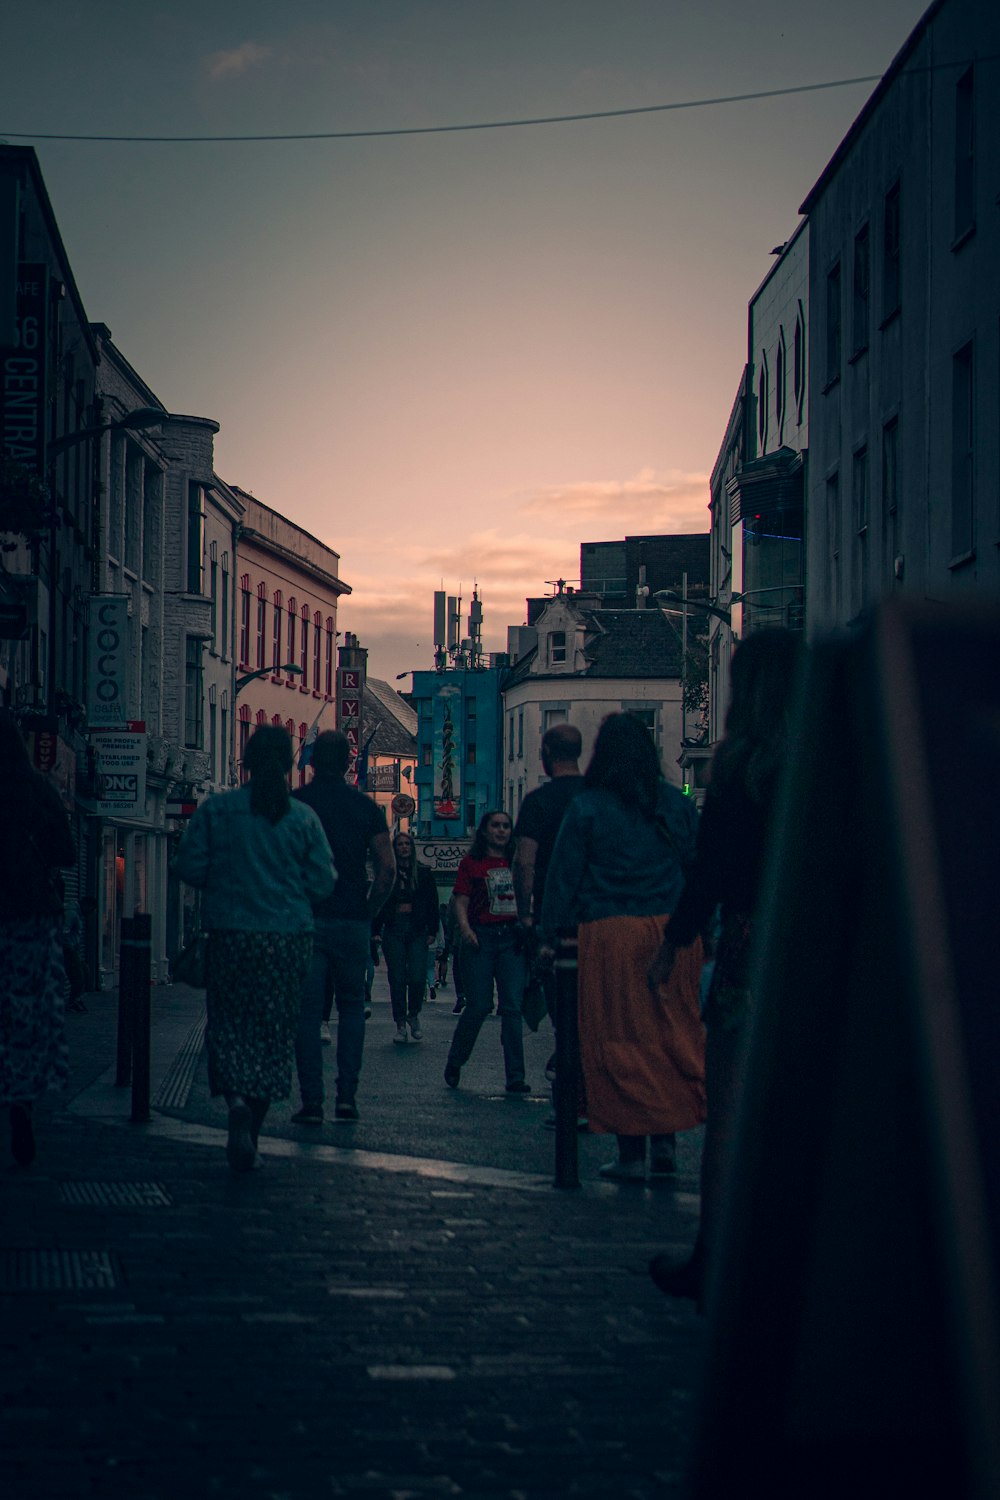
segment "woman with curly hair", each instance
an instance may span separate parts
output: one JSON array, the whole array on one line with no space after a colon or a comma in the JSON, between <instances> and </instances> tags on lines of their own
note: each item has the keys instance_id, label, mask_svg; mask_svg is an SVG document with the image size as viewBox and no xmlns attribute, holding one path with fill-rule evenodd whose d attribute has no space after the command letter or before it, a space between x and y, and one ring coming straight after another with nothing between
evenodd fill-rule
<instances>
[{"instance_id":1,"label":"woman with curly hair","mask_svg":"<svg viewBox=\"0 0 1000 1500\"><path fill-rule=\"evenodd\" d=\"M258 1164L257 1138L271 1101L290 1097L291 1065L303 989L312 956L313 906L333 892L336 876L331 849L316 812L289 794L288 776L294 760L290 735L280 726L260 726L249 739L242 759L249 783L236 790L211 796L196 810L173 863L174 873L202 892L202 924L208 934L206 957L208 1075L213 1096L224 1095L228 1109L227 1160L234 1171L248 1171Z\"/></svg>"},{"instance_id":2,"label":"woman with curly hair","mask_svg":"<svg viewBox=\"0 0 1000 1500\"><path fill-rule=\"evenodd\" d=\"M698 1003L702 945L695 944L668 983L650 991L645 977L684 887L684 866L694 853L697 815L693 802L665 781L650 731L632 713L617 713L603 720L584 779L584 789L570 802L558 834L548 872L541 918L543 950L552 951L560 929L577 926L579 1042L590 1131L617 1135L618 1156L600 1169L602 1178L643 1183L646 1179L646 1141L650 1138L650 1177L671 1178L675 1172L675 1135L704 1121L704 1036Z\"/></svg>"},{"instance_id":3,"label":"woman with curly hair","mask_svg":"<svg viewBox=\"0 0 1000 1500\"><path fill-rule=\"evenodd\" d=\"M660 985L719 914L719 929L713 975L706 1002L708 1113L701 1171L701 1214L699 1232L691 1258L678 1264L666 1253L651 1260L650 1275L665 1294L688 1297L703 1305L705 1273L710 1250L715 1241L742 1083L748 1017L750 1008L749 967L754 918L762 880L763 866L780 777L789 755L791 704L802 648L800 635L782 628L757 631L737 646L731 665L731 697L723 736L713 758L710 781L699 826L696 855L685 890L650 972L650 984Z\"/></svg>"}]
</instances>

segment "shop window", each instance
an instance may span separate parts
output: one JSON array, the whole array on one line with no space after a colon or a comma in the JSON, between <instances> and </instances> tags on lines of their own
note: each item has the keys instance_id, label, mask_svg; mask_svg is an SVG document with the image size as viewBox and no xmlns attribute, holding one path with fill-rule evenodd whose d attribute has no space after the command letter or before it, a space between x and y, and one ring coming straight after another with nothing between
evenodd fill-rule
<instances>
[{"instance_id":1,"label":"shop window","mask_svg":"<svg viewBox=\"0 0 1000 1500\"><path fill-rule=\"evenodd\" d=\"M890 189L884 198L883 219L882 302L882 317L884 322L890 319L899 309L901 302L901 208L900 185L897 181Z\"/></svg>"}]
</instances>

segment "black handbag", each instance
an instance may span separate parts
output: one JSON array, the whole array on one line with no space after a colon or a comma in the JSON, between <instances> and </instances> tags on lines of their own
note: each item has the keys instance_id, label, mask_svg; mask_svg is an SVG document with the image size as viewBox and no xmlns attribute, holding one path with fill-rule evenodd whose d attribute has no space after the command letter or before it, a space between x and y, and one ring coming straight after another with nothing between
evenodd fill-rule
<instances>
[{"instance_id":1,"label":"black handbag","mask_svg":"<svg viewBox=\"0 0 1000 1500\"><path fill-rule=\"evenodd\" d=\"M206 960L207 934L199 932L174 960L171 967L173 980L196 988L206 988Z\"/></svg>"}]
</instances>

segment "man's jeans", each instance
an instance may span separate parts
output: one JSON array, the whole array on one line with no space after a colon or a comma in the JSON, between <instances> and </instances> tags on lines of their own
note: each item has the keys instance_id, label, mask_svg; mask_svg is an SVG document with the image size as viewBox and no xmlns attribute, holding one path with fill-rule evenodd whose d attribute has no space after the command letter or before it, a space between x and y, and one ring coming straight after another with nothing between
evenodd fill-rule
<instances>
[{"instance_id":1,"label":"man's jeans","mask_svg":"<svg viewBox=\"0 0 1000 1500\"><path fill-rule=\"evenodd\" d=\"M301 1098L304 1107L322 1107L324 1098L323 1075L323 1052L320 1030L329 978L333 984L338 1015L337 1044L337 1097L339 1101L352 1101L355 1096L362 1064L365 1030L365 974L369 956L370 926L367 920L328 919L316 918L312 962L304 990L295 1050Z\"/></svg>"},{"instance_id":2,"label":"man's jeans","mask_svg":"<svg viewBox=\"0 0 1000 1500\"><path fill-rule=\"evenodd\" d=\"M461 1067L468 1061L483 1023L492 1010L494 981L498 992L501 1024L501 1041L507 1085L523 1082L525 1077L523 1043L522 1004L527 973L524 955L515 951L515 939L511 924L493 926L480 926L475 929L480 947L462 943L461 958L465 1005L455 1030L448 1057L449 1064Z\"/></svg>"}]
</instances>

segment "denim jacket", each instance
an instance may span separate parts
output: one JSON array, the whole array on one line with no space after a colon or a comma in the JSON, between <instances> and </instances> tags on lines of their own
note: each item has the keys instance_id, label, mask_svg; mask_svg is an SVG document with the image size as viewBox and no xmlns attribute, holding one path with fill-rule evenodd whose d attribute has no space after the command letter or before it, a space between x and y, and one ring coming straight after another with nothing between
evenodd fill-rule
<instances>
[{"instance_id":1,"label":"denim jacket","mask_svg":"<svg viewBox=\"0 0 1000 1500\"><path fill-rule=\"evenodd\" d=\"M656 822L649 822L608 790L597 788L581 791L570 803L561 825L547 873L541 924L543 938L551 943L559 929L612 916L668 915L675 909L684 887L684 866L694 855L698 814L692 801L666 782L660 782Z\"/></svg>"},{"instance_id":2,"label":"denim jacket","mask_svg":"<svg viewBox=\"0 0 1000 1500\"><path fill-rule=\"evenodd\" d=\"M315 811L293 798L286 814L276 825L251 811L249 787L211 796L196 810L171 867L184 882L203 891L202 924L206 930L295 933L314 930L312 906L332 893L337 876L329 844Z\"/></svg>"}]
</instances>

